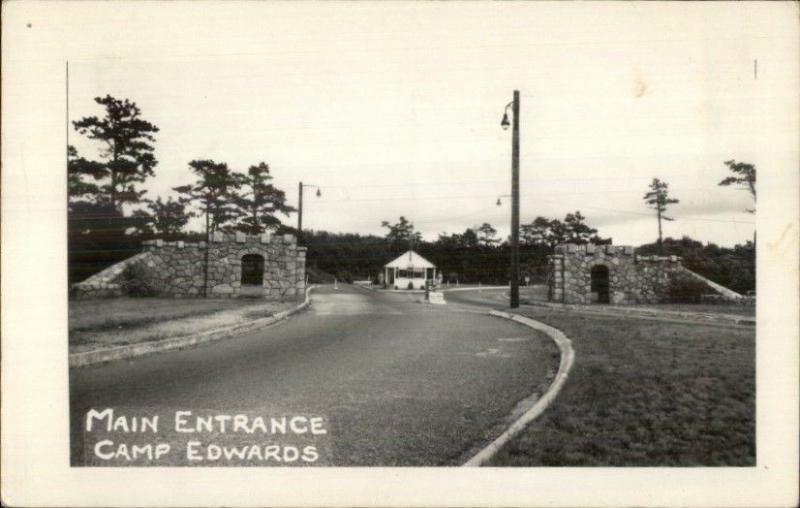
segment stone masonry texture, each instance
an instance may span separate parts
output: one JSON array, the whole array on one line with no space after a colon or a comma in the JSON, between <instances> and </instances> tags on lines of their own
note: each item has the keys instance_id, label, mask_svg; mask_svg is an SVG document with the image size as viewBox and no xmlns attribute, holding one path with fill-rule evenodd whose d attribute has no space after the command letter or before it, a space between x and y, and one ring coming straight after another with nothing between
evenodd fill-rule
<instances>
[{"instance_id":1,"label":"stone masonry texture","mask_svg":"<svg viewBox=\"0 0 800 508\"><path fill-rule=\"evenodd\" d=\"M563 244L556 246L554 255L548 256L548 280L550 301L573 304L590 304L598 301L598 292L592 291L591 276L592 269L597 266L604 266L608 271L608 282L609 304L661 303L668 301L670 281L679 278L686 277L686 271L680 263L680 258L676 256L638 256L632 246L590 245Z\"/></svg>"},{"instance_id":2,"label":"stone masonry texture","mask_svg":"<svg viewBox=\"0 0 800 508\"><path fill-rule=\"evenodd\" d=\"M180 241L170 242L155 240L143 241L143 252L109 267L72 287L72 293L76 298L118 296L126 294L132 278L152 289L158 296L189 297L202 297L204 293L204 267L207 252L208 258L207 292L209 297L231 297L250 296L273 300L291 300L304 297L305 289L305 266L306 248L297 246L296 238L292 235L280 235L266 234L255 236L240 234L213 233L209 242L188 243ZM261 284L242 284L242 258L247 255L260 256L263 260L263 275Z\"/></svg>"}]
</instances>

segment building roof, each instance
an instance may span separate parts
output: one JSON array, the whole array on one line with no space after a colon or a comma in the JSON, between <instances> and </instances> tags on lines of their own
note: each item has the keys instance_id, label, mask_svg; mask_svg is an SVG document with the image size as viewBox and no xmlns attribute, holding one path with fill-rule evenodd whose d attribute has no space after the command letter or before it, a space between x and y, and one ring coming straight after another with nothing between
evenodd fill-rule
<instances>
[{"instance_id":1,"label":"building roof","mask_svg":"<svg viewBox=\"0 0 800 508\"><path fill-rule=\"evenodd\" d=\"M417 253L411 250L410 250L383 266L389 268L396 268L405 269L409 267L420 268L435 268L435 265L424 258Z\"/></svg>"}]
</instances>

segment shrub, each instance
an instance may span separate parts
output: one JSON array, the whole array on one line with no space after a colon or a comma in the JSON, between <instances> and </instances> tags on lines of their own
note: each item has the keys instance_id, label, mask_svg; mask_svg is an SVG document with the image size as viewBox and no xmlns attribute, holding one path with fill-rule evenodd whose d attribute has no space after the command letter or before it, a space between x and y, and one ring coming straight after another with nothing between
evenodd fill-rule
<instances>
[{"instance_id":1,"label":"shrub","mask_svg":"<svg viewBox=\"0 0 800 508\"><path fill-rule=\"evenodd\" d=\"M671 280L668 286L668 296L670 303L701 303L703 296L714 292L703 282L685 278L676 278Z\"/></svg>"},{"instance_id":2,"label":"shrub","mask_svg":"<svg viewBox=\"0 0 800 508\"><path fill-rule=\"evenodd\" d=\"M351 272L344 270L346 271L341 271L337 273L337 279L341 282L349 284L352 283L354 278Z\"/></svg>"},{"instance_id":3,"label":"shrub","mask_svg":"<svg viewBox=\"0 0 800 508\"><path fill-rule=\"evenodd\" d=\"M409 280L407 287L407 289L411 290L412 288L413 290L413 283L410 281Z\"/></svg>"},{"instance_id":4,"label":"shrub","mask_svg":"<svg viewBox=\"0 0 800 508\"><path fill-rule=\"evenodd\" d=\"M141 266L137 264L130 264L125 267L120 277L120 285L124 293L132 297L153 297L158 295L158 289Z\"/></svg>"}]
</instances>

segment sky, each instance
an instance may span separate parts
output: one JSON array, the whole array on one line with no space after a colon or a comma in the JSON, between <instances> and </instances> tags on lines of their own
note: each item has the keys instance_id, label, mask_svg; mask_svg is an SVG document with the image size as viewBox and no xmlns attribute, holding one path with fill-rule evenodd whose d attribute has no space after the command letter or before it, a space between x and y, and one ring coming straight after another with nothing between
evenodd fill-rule
<instances>
[{"instance_id":1,"label":"sky","mask_svg":"<svg viewBox=\"0 0 800 508\"><path fill-rule=\"evenodd\" d=\"M161 4L161 9L126 10L115 26L108 16L84 16L81 30L92 35L69 56L69 119L103 113L92 98L109 94L136 102L145 118L158 126L156 176L145 184L149 197L167 197L173 187L193 181L187 162L203 157L226 162L238 172L262 161L269 164L276 184L296 206L299 181L320 187L321 198L306 190L303 223L306 229L383 235L382 223L405 215L428 240L489 221L504 238L510 229L511 134L499 124L514 89L521 92L521 221L526 224L538 216L559 218L578 209L599 232L619 245L649 243L657 238L657 221L642 199L655 176L669 183L671 197L681 200L667 212L677 220L664 224L664 237L688 235L698 240L730 246L753 238L755 216L744 211L754 206L749 192L717 185L728 173L724 160L754 162L761 172L796 170L796 154L765 158L762 130L791 91L780 87L791 51L774 50L795 45L752 5L612 4L471 3L448 6L440 3L334 4L249 3L237 10L199 2L192 4ZM97 150L72 130L69 141L87 158ZM281 220L296 226L295 213ZM773 167L758 166L768 159Z\"/></svg>"}]
</instances>

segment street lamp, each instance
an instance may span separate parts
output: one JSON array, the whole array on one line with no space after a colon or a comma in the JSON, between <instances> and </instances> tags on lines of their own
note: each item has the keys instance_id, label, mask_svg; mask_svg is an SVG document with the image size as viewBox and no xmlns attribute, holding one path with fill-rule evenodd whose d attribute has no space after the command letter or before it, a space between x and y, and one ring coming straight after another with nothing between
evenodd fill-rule
<instances>
[{"instance_id":1,"label":"street lamp","mask_svg":"<svg viewBox=\"0 0 800 508\"><path fill-rule=\"evenodd\" d=\"M302 226L303 204L303 194L304 188L317 188L316 195L318 198L321 197L321 191L319 186L307 184L304 185L302 181L299 184L298 214L298 224L297 228L298 232L298 238L302 233Z\"/></svg>"},{"instance_id":2,"label":"street lamp","mask_svg":"<svg viewBox=\"0 0 800 508\"><path fill-rule=\"evenodd\" d=\"M506 130L509 126L509 108L511 108L513 119L512 142L512 174L511 197L512 201L511 220L511 270L510 293L510 308L519 308L519 152L520 148L519 135L519 112L520 104L519 91L515 90L513 94L513 100L505 106L503 118L500 125ZM498 205L502 204L498 197Z\"/></svg>"}]
</instances>

